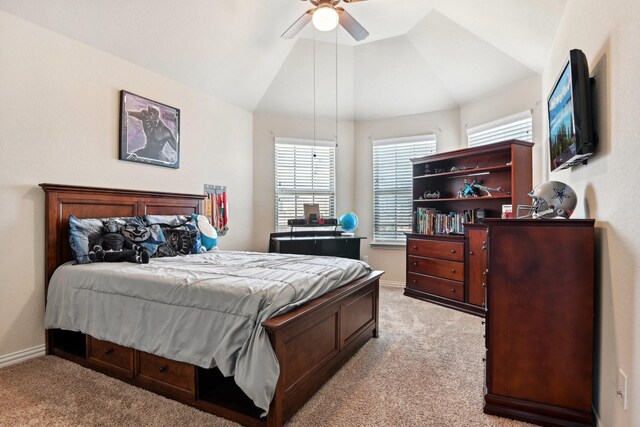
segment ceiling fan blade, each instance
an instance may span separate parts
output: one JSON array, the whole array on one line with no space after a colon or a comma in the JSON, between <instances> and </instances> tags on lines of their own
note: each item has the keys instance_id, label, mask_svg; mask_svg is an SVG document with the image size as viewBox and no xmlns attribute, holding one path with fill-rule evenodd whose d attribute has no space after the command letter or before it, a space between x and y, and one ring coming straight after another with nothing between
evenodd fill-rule
<instances>
[{"instance_id":1,"label":"ceiling fan blade","mask_svg":"<svg viewBox=\"0 0 640 427\"><path fill-rule=\"evenodd\" d=\"M285 39L290 39L294 37L312 20L312 16L314 9L310 9L306 12L299 18L280 36Z\"/></svg>"},{"instance_id":2,"label":"ceiling fan blade","mask_svg":"<svg viewBox=\"0 0 640 427\"><path fill-rule=\"evenodd\" d=\"M342 27L357 41L361 41L368 37L369 34L367 30L361 25L347 12L342 8L335 8L339 15L339 22Z\"/></svg>"}]
</instances>

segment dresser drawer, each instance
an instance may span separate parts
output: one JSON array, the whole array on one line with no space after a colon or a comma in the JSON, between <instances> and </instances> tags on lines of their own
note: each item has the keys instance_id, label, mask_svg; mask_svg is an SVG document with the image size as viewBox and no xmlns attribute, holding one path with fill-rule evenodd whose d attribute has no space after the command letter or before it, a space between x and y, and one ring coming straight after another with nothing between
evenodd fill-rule
<instances>
[{"instance_id":1,"label":"dresser drawer","mask_svg":"<svg viewBox=\"0 0 640 427\"><path fill-rule=\"evenodd\" d=\"M89 362L117 373L130 377L133 375L133 349L125 347L106 341L96 339L89 336L88 351L88 360Z\"/></svg>"},{"instance_id":2,"label":"dresser drawer","mask_svg":"<svg viewBox=\"0 0 640 427\"><path fill-rule=\"evenodd\" d=\"M414 255L433 258L437 258L458 261L464 261L464 242L457 242L445 241L431 240L409 239L407 243L407 253L410 255Z\"/></svg>"},{"instance_id":3,"label":"dresser drawer","mask_svg":"<svg viewBox=\"0 0 640 427\"><path fill-rule=\"evenodd\" d=\"M413 289L432 294L459 301L464 301L464 288L462 282L454 281L420 274L408 273L407 276L407 287Z\"/></svg>"},{"instance_id":4,"label":"dresser drawer","mask_svg":"<svg viewBox=\"0 0 640 427\"><path fill-rule=\"evenodd\" d=\"M462 262L451 261L438 259L409 256L408 259L408 271L410 272L422 274L459 281L464 281L464 263Z\"/></svg>"},{"instance_id":5,"label":"dresser drawer","mask_svg":"<svg viewBox=\"0 0 640 427\"><path fill-rule=\"evenodd\" d=\"M195 367L186 363L171 360L158 356L143 352L138 352L137 379L147 384L156 389L178 391L190 396L195 396Z\"/></svg>"}]
</instances>

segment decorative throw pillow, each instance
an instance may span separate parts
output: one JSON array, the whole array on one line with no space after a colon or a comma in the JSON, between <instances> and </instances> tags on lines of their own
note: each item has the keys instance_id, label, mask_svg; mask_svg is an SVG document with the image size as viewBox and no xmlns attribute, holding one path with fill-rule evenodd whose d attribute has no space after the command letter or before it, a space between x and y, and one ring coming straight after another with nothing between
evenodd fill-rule
<instances>
[{"instance_id":1,"label":"decorative throw pillow","mask_svg":"<svg viewBox=\"0 0 640 427\"><path fill-rule=\"evenodd\" d=\"M166 256L185 255L196 253L198 249L199 233L197 230L189 229L184 226L176 227L170 227L166 226L162 228L165 240L165 243L158 246L157 255L159 257Z\"/></svg>"},{"instance_id":2,"label":"decorative throw pillow","mask_svg":"<svg viewBox=\"0 0 640 427\"><path fill-rule=\"evenodd\" d=\"M109 218L78 218L72 213L69 218L69 238L71 250L76 263L80 264L91 263L88 255L90 250L95 244L99 238L103 233L103 222ZM142 220L137 217L114 217L113 219L120 225L124 226L128 222L136 222L142 225Z\"/></svg>"},{"instance_id":3,"label":"decorative throw pillow","mask_svg":"<svg viewBox=\"0 0 640 427\"><path fill-rule=\"evenodd\" d=\"M165 242L165 238L160 225L156 224L145 226L139 222L128 222L121 231L123 235L134 243L142 246L148 251L150 256L154 256L159 245Z\"/></svg>"},{"instance_id":4,"label":"decorative throw pillow","mask_svg":"<svg viewBox=\"0 0 640 427\"><path fill-rule=\"evenodd\" d=\"M144 222L148 225L153 225L157 224L162 227L163 231L167 228L178 230L198 231L198 228L191 216L183 215L144 215ZM201 236L199 231L192 242L193 246L192 254L196 254L204 252L202 248ZM165 240L169 237L165 234ZM163 255L167 257L172 255Z\"/></svg>"},{"instance_id":5,"label":"decorative throw pillow","mask_svg":"<svg viewBox=\"0 0 640 427\"><path fill-rule=\"evenodd\" d=\"M207 217L202 215L192 214L191 217L192 221L194 221L197 228L200 233L201 243L202 241L202 246L207 252L217 247L217 233L214 227L210 223Z\"/></svg>"}]
</instances>

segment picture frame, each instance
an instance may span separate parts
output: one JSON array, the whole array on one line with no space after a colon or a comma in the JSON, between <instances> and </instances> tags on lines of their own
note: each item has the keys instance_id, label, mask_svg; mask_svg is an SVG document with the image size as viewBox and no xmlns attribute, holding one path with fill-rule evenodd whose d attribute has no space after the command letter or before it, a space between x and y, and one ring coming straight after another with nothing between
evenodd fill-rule
<instances>
[{"instance_id":1,"label":"picture frame","mask_svg":"<svg viewBox=\"0 0 640 427\"><path fill-rule=\"evenodd\" d=\"M176 108L132 93L121 89L120 96L120 124L119 159L134 162L154 165L178 169L180 164L180 110Z\"/></svg>"}]
</instances>

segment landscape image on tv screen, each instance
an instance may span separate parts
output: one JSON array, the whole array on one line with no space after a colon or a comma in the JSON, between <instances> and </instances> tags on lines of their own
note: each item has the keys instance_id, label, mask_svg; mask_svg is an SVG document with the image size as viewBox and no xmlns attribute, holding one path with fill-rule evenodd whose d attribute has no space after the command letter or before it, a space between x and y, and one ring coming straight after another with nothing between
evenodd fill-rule
<instances>
[{"instance_id":1,"label":"landscape image on tv screen","mask_svg":"<svg viewBox=\"0 0 640 427\"><path fill-rule=\"evenodd\" d=\"M576 154L575 137L573 118L573 108L571 86L571 78L570 65L567 65L560 78L549 100L549 127L551 171L560 166Z\"/></svg>"}]
</instances>

